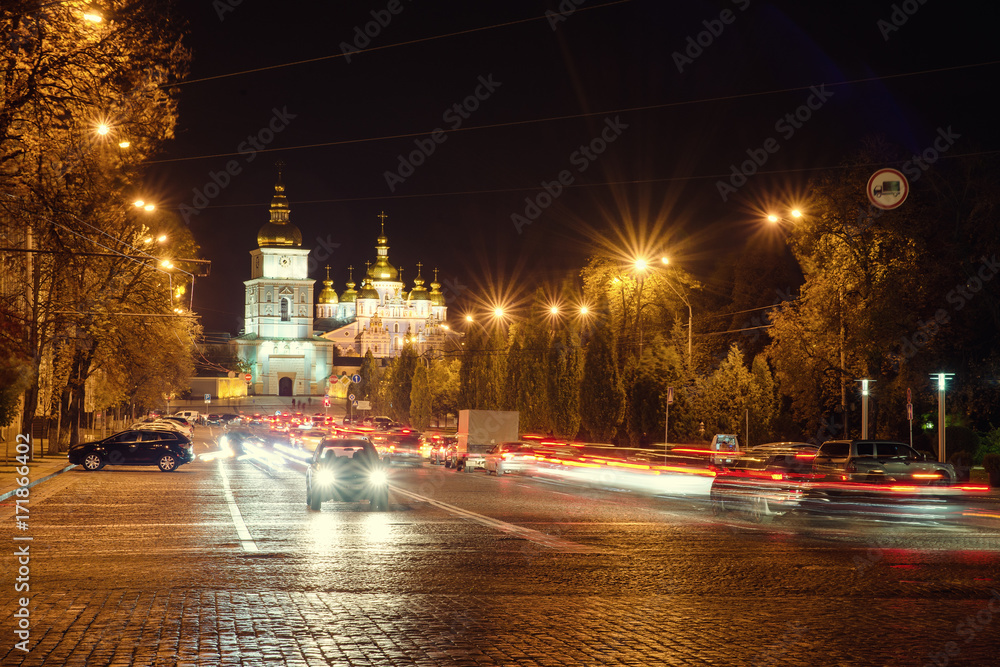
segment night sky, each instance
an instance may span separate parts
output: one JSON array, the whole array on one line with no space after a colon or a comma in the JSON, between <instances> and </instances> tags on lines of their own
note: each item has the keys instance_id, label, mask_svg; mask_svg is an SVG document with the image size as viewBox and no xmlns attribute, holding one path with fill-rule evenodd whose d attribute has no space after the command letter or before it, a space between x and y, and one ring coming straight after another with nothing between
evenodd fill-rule
<instances>
[{"instance_id":1,"label":"night sky","mask_svg":"<svg viewBox=\"0 0 1000 667\"><path fill-rule=\"evenodd\" d=\"M940 127L959 135L947 157L996 149L995 100L998 8L985 3L903 2L769 3L752 0L677 3L650 0L534 2L276 2L185 0L178 4L194 55L190 81L181 87L178 136L149 168L145 194L186 219L205 258L212 261L211 276L197 281L194 303L206 330L237 333L242 326L243 286L258 228L266 222L279 158L295 223L315 258L312 276L321 280L327 263L340 293L353 263L358 284L365 260L373 259L379 212L385 210L390 259L411 283L420 260L427 280L438 266L455 318L475 298L496 292L523 299L536 288L578 271L600 237L645 253L665 253L698 275L707 275L756 234L762 210L791 205L804 197L812 170L833 167L875 134L916 153L932 145ZM718 183L752 155L767 159L725 202ZM434 148L410 174L399 162L419 147ZM370 52L340 55L367 26ZM199 79L311 59L320 60L203 81ZM512 214L535 218L517 229ZM249 137L270 141L256 153ZM526 196L549 206L530 211Z\"/></svg>"}]
</instances>

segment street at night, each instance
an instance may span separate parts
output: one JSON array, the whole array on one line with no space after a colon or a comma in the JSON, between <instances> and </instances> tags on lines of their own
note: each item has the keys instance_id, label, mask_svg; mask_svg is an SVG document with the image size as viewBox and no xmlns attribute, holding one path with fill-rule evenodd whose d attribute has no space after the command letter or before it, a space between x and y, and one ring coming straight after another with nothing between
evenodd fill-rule
<instances>
[{"instance_id":1,"label":"street at night","mask_svg":"<svg viewBox=\"0 0 1000 667\"><path fill-rule=\"evenodd\" d=\"M716 520L703 497L658 497L518 475L462 474L436 466L393 469L390 512L370 512L367 503L326 502L319 513L306 508L302 466L269 467L251 462L221 459L195 462L167 475L153 468L108 467L94 474L75 468L33 488L31 553L32 635L38 642L29 656L6 647L2 664L439 665L816 665L920 665L929 664L986 665L996 653L1000 519L977 526L846 521L796 516L759 526L737 517ZM201 429L195 445L199 455L214 450L219 429ZM9 619L15 601L5 594L3 614Z\"/></svg>"}]
</instances>

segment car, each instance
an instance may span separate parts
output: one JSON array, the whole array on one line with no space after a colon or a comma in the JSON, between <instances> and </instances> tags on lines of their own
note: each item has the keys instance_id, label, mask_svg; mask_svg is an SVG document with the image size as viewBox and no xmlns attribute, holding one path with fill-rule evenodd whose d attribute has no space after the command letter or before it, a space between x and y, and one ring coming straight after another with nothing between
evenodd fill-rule
<instances>
[{"instance_id":1,"label":"car","mask_svg":"<svg viewBox=\"0 0 1000 667\"><path fill-rule=\"evenodd\" d=\"M459 452L457 437L447 448L445 452L445 467L453 469L458 472L464 471L469 472L473 472L477 469L485 469L486 465L485 453L479 452Z\"/></svg>"},{"instance_id":2,"label":"car","mask_svg":"<svg viewBox=\"0 0 1000 667\"><path fill-rule=\"evenodd\" d=\"M173 416L159 418L158 422L170 422L175 423L183 427L184 433L189 437L193 436L194 428L194 424L185 418Z\"/></svg>"},{"instance_id":3,"label":"car","mask_svg":"<svg viewBox=\"0 0 1000 667\"><path fill-rule=\"evenodd\" d=\"M495 446L485 455L485 467L487 474L493 473L497 476L512 472L521 472L533 466L535 459L534 453L537 445L533 443L518 441L501 443Z\"/></svg>"},{"instance_id":4,"label":"car","mask_svg":"<svg viewBox=\"0 0 1000 667\"><path fill-rule=\"evenodd\" d=\"M164 419L149 420L132 424L129 429L133 430L146 429L169 430L179 432L191 439L194 429L190 426L175 420L163 418Z\"/></svg>"},{"instance_id":5,"label":"car","mask_svg":"<svg viewBox=\"0 0 1000 667\"><path fill-rule=\"evenodd\" d=\"M377 416L373 417L365 417L362 423L365 426L370 426L378 430L388 430L398 425L390 417L384 416Z\"/></svg>"},{"instance_id":6,"label":"car","mask_svg":"<svg viewBox=\"0 0 1000 667\"><path fill-rule=\"evenodd\" d=\"M457 436L446 436L436 435L431 437L431 443L429 455L430 462L435 465L440 464L444 464L446 460L446 454L449 446L457 443Z\"/></svg>"},{"instance_id":7,"label":"car","mask_svg":"<svg viewBox=\"0 0 1000 667\"><path fill-rule=\"evenodd\" d=\"M241 415L237 414L227 413L229 414L220 414L220 423L228 425L237 425L241 424L243 420Z\"/></svg>"},{"instance_id":8,"label":"car","mask_svg":"<svg viewBox=\"0 0 1000 667\"><path fill-rule=\"evenodd\" d=\"M201 421L203 416L199 411L189 410L183 410L174 413L173 417L179 417L187 420L192 423L197 423Z\"/></svg>"},{"instance_id":9,"label":"car","mask_svg":"<svg viewBox=\"0 0 1000 667\"><path fill-rule=\"evenodd\" d=\"M388 480L386 468L373 444L366 438L353 437L349 438L334 437L322 440L317 446L306 474L306 498L308 507L312 510L320 510L323 502L330 500L348 502L368 499L371 511L385 511L389 509Z\"/></svg>"},{"instance_id":10,"label":"car","mask_svg":"<svg viewBox=\"0 0 1000 667\"><path fill-rule=\"evenodd\" d=\"M90 472L100 470L106 465L126 465L147 466L155 465L165 472L175 471L179 466L191 462L194 458L193 446L190 439L182 433L168 429L142 428L123 431L98 441L78 444L70 449L68 453L69 462L80 466L86 471Z\"/></svg>"},{"instance_id":11,"label":"car","mask_svg":"<svg viewBox=\"0 0 1000 667\"><path fill-rule=\"evenodd\" d=\"M289 439L292 446L309 451L313 451L318 445L321 440L330 434L325 430L314 428L298 428L289 430Z\"/></svg>"},{"instance_id":12,"label":"car","mask_svg":"<svg viewBox=\"0 0 1000 667\"><path fill-rule=\"evenodd\" d=\"M213 413L205 416L205 425L221 425L221 415Z\"/></svg>"},{"instance_id":13,"label":"car","mask_svg":"<svg viewBox=\"0 0 1000 667\"><path fill-rule=\"evenodd\" d=\"M956 471L951 464L937 462L927 455L921 454L906 444L900 442L876 440L834 440L823 443L817 451L813 463L813 472L821 474L826 481L862 482L872 484L945 485L955 484L957 478Z\"/></svg>"},{"instance_id":14,"label":"car","mask_svg":"<svg viewBox=\"0 0 1000 667\"><path fill-rule=\"evenodd\" d=\"M391 466L406 465L419 467L423 464L424 458L421 448L422 440L419 433L405 429L401 431L376 435L373 440L377 438L382 441L383 455L384 460Z\"/></svg>"},{"instance_id":15,"label":"car","mask_svg":"<svg viewBox=\"0 0 1000 667\"><path fill-rule=\"evenodd\" d=\"M813 457L817 447L806 443L773 443L752 448L742 453L725 466L717 466L710 492L710 498L713 514L721 516L729 512L734 512L756 523L767 522L797 509L808 490L808 484L821 477L813 471Z\"/></svg>"}]
</instances>

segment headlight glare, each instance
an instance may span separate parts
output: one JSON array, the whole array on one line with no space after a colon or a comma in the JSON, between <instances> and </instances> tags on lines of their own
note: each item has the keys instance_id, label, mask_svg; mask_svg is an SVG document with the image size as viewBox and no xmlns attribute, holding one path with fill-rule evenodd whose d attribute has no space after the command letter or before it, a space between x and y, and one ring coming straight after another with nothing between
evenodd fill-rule
<instances>
[{"instance_id":1,"label":"headlight glare","mask_svg":"<svg viewBox=\"0 0 1000 667\"><path fill-rule=\"evenodd\" d=\"M333 472L329 470L324 469L317 472L316 476L316 480L318 484L325 485L332 484L335 480L335 476Z\"/></svg>"},{"instance_id":2,"label":"headlight glare","mask_svg":"<svg viewBox=\"0 0 1000 667\"><path fill-rule=\"evenodd\" d=\"M382 485L387 484L388 480L387 473L383 470L376 470L370 473L370 478L371 483L378 485Z\"/></svg>"}]
</instances>

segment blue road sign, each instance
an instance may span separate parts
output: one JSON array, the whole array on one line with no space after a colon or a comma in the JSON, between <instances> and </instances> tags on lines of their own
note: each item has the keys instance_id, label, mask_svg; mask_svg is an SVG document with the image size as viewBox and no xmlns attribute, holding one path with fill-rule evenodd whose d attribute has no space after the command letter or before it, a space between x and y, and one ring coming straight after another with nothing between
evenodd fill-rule
<instances>
[{"instance_id":1,"label":"blue road sign","mask_svg":"<svg viewBox=\"0 0 1000 667\"><path fill-rule=\"evenodd\" d=\"M351 377L351 381L356 384L360 383L361 381L361 377L359 374L355 374Z\"/></svg>"}]
</instances>

